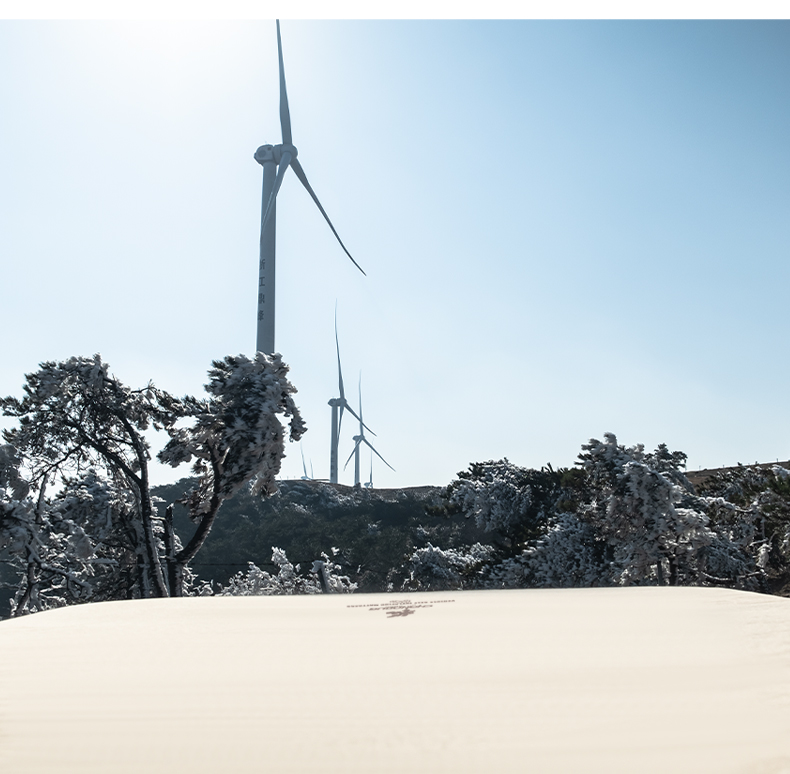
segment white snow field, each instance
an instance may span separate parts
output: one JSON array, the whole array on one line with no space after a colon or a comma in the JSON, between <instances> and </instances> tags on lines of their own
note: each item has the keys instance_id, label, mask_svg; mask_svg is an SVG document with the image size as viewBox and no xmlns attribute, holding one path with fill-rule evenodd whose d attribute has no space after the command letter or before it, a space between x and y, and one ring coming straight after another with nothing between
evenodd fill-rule
<instances>
[{"instance_id":1,"label":"white snow field","mask_svg":"<svg viewBox=\"0 0 790 774\"><path fill-rule=\"evenodd\" d=\"M472 591L453 593L197 598L100 603L60 609L0 623L0 770L3 774L167 772L211 773L264 772L379 773L552 772L770 774L790 773L790 599L711 588L642 588L567 590Z\"/></svg>"}]
</instances>

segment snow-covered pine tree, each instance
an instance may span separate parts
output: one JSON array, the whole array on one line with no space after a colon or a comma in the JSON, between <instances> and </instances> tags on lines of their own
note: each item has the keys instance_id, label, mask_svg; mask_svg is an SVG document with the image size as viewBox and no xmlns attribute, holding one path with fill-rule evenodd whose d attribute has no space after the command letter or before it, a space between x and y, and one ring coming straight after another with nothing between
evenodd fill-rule
<instances>
[{"instance_id":1,"label":"snow-covered pine tree","mask_svg":"<svg viewBox=\"0 0 790 774\"><path fill-rule=\"evenodd\" d=\"M579 514L594 527L598 539L605 542L611 582L622 585L697 583L702 581L704 549L715 541L705 510L701 508L681 470L686 455L671 454L662 446L652 454L645 454L642 444L628 448L619 444L614 434L606 433L603 442L592 438L579 456L581 465L588 475L591 496Z\"/></svg>"},{"instance_id":2,"label":"snow-covered pine tree","mask_svg":"<svg viewBox=\"0 0 790 774\"><path fill-rule=\"evenodd\" d=\"M699 491L709 505L708 510L712 527L720 538L707 551L707 573L720 584L742 588L755 588L776 593L786 594L790 588L790 470L778 464L769 467L757 466L741 466L716 473L700 484Z\"/></svg>"},{"instance_id":3,"label":"snow-covered pine tree","mask_svg":"<svg viewBox=\"0 0 790 774\"><path fill-rule=\"evenodd\" d=\"M93 358L73 357L66 361L42 363L37 372L26 375L23 399L5 398L0 403L5 414L19 419L18 427L4 432L5 438L23 457L30 487L42 500L48 483L57 491L68 482L75 482L90 471L120 496L131 527L129 537L135 557L134 584L139 597L167 596L168 592L162 568L160 538L148 477L149 447L144 435L152 422L159 427L172 425L180 415L178 402L152 385L133 391L110 374L108 365L96 354Z\"/></svg>"},{"instance_id":4,"label":"snow-covered pine tree","mask_svg":"<svg viewBox=\"0 0 790 774\"><path fill-rule=\"evenodd\" d=\"M166 427L171 439L158 456L161 461L174 466L194 460L193 469L198 482L182 499L198 528L185 546L172 548L167 559L169 584L174 596L184 594L183 572L205 541L223 501L231 497L244 486L250 485L253 494L271 495L276 491L275 477L279 472L284 450L285 430L277 415L288 418L289 437L297 442L307 430L292 395L297 391L287 379L288 369L279 354L269 356L259 352L252 361L243 355L229 356L213 363L205 389L210 396L206 399L183 398L181 402L183 416L188 416L192 424L186 428Z\"/></svg>"},{"instance_id":5,"label":"snow-covered pine tree","mask_svg":"<svg viewBox=\"0 0 790 774\"><path fill-rule=\"evenodd\" d=\"M503 459L470 464L468 471L460 471L457 478L447 487L446 494L451 506L457 509L467 517L472 517L479 528L491 533L496 546L507 555L515 555L527 542L540 534L548 515L560 493L562 474L549 467L538 470L523 468Z\"/></svg>"}]
</instances>

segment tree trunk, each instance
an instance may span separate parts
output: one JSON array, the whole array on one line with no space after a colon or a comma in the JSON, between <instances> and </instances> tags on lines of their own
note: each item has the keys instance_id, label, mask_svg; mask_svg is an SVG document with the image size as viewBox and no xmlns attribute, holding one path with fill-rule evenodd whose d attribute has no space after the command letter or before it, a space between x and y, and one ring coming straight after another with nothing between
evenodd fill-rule
<instances>
[{"instance_id":1,"label":"tree trunk","mask_svg":"<svg viewBox=\"0 0 790 774\"><path fill-rule=\"evenodd\" d=\"M180 583L178 582L177 563L175 557L175 537L173 525L173 505L169 504L166 509L164 521L164 530L165 558L167 570L167 579L170 596L182 596Z\"/></svg>"},{"instance_id":2,"label":"tree trunk","mask_svg":"<svg viewBox=\"0 0 790 774\"><path fill-rule=\"evenodd\" d=\"M165 597L169 596L163 572L153 527L153 507L149 490L148 459L145 447L139 435L123 413L119 412L115 414L123 425L131 441L139 467L139 473L136 481L132 479L139 488L140 513L143 529L143 539L146 557L147 570L150 574L151 588L148 595L159 597Z\"/></svg>"},{"instance_id":3,"label":"tree trunk","mask_svg":"<svg viewBox=\"0 0 790 774\"><path fill-rule=\"evenodd\" d=\"M35 587L37 583L36 578L35 565L32 561L32 556L29 549L27 550L28 558L26 578L26 587L22 596L11 614L11 618L24 614L26 608L34 594Z\"/></svg>"},{"instance_id":4,"label":"tree trunk","mask_svg":"<svg viewBox=\"0 0 790 774\"><path fill-rule=\"evenodd\" d=\"M677 586L678 578L678 573L677 560L675 556L670 556L668 560L669 562L669 586Z\"/></svg>"},{"instance_id":5,"label":"tree trunk","mask_svg":"<svg viewBox=\"0 0 790 774\"><path fill-rule=\"evenodd\" d=\"M197 529L185 547L175 555L175 570L176 582L174 596L183 596L183 579L184 569L197 553L207 538L223 500L220 493L221 471L214 449L210 448L213 477L213 489L208 510L201 518Z\"/></svg>"}]
</instances>

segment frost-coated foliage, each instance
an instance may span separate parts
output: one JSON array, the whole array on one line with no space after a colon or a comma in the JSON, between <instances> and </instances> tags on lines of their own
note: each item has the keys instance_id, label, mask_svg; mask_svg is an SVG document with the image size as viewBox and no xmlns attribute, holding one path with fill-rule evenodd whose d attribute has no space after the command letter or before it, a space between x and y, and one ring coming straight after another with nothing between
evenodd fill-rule
<instances>
[{"instance_id":1,"label":"frost-coated foliage","mask_svg":"<svg viewBox=\"0 0 790 774\"><path fill-rule=\"evenodd\" d=\"M433 546L409 557L404 568L458 587L516 588L521 587L576 587L604 585L685 584L716 585L759 590L788 578L790 562L790 472L778 465L772 470L751 469L719 476L702 493L696 493L684 470L686 455L661 445L649 454L639 445L625 448L612 434L606 434L603 441L593 439L582 447L577 469L532 471L516 467L507 461L475 463L447 488L448 503L483 529L509 538L503 542L493 541L492 553L475 564Z\"/></svg>"},{"instance_id":2,"label":"frost-coated foliage","mask_svg":"<svg viewBox=\"0 0 790 774\"><path fill-rule=\"evenodd\" d=\"M445 590L477 587L483 584L482 576L487 565L495 553L493 547L477 543L466 549L442 549L429 543L425 548L418 549L410 555L406 564L407 577L401 584L401 590Z\"/></svg>"},{"instance_id":3,"label":"frost-coated foliage","mask_svg":"<svg viewBox=\"0 0 790 774\"><path fill-rule=\"evenodd\" d=\"M20 453L10 444L1 444L0 449L0 497L6 497L10 500L21 501L28 495L30 488L20 473L20 467L22 462Z\"/></svg>"},{"instance_id":4,"label":"frost-coated foliage","mask_svg":"<svg viewBox=\"0 0 790 774\"><path fill-rule=\"evenodd\" d=\"M148 476L149 446L143 434L150 426L169 427L180 417L179 403L152 384L138 390L128 388L110 374L108 365L96 354L93 358L73 357L63 362L44 362L36 373L27 374L23 399L7 398L0 401L4 414L19 419L17 428L4 432L5 439L17 449L23 459L27 482L31 490L38 493L37 513L43 529L48 522L43 513L47 505L45 495L48 485L55 490L70 486L91 472L109 489L121 493L131 526L126 525L134 556L131 562L140 596L165 596L167 592L161 559L155 508L150 497ZM25 573L28 585L37 583L39 560L31 554ZM54 524L58 519L53 515L50 521ZM56 529L50 536L62 533Z\"/></svg>"},{"instance_id":5,"label":"frost-coated foliage","mask_svg":"<svg viewBox=\"0 0 790 774\"><path fill-rule=\"evenodd\" d=\"M642 445L627 448L618 444L615 435L606 433L602 442L594 439L582 447L581 463L592 484L592 497L582 510L582 515L596 530L599 537L607 544L611 582L625 585L662 582L665 564L672 584L677 583L677 572L685 572L688 582L702 581L702 549L714 543L715 535L709 528L707 515L693 506L697 503L687 496L685 508L681 503L689 493L675 481L684 480L677 467L685 461L683 457L673 456L660 447L654 455L645 455Z\"/></svg>"},{"instance_id":6,"label":"frost-coated foliage","mask_svg":"<svg viewBox=\"0 0 790 774\"><path fill-rule=\"evenodd\" d=\"M778 587L787 590L790 577L790 470L779 465L774 465L769 468L744 466L719 472L704 482L700 488L700 493L710 505L711 518L724 543L712 546L707 570L723 584L746 588Z\"/></svg>"},{"instance_id":7,"label":"frost-coated foliage","mask_svg":"<svg viewBox=\"0 0 790 774\"><path fill-rule=\"evenodd\" d=\"M599 553L596 548L596 535L592 526L572 513L561 512L552 516L543 535L520 556L513 560L513 565L504 567L493 577L502 579L502 584L507 587L522 585L514 582L520 567L530 586L550 588L601 586L604 580Z\"/></svg>"},{"instance_id":8,"label":"frost-coated foliage","mask_svg":"<svg viewBox=\"0 0 790 774\"><path fill-rule=\"evenodd\" d=\"M222 502L247 484L257 492L271 493L284 451L284 432L277 415L290 417L290 437L296 441L306 429L291 396L296 391L286 378L288 370L278 355L270 358L259 353L253 361L239 355L215 362L209 373L208 399L176 398L150 384L133 391L115 378L99 355L42 363L38 371L26 376L23 399L9 397L0 401L4 415L18 418L18 427L3 432L7 444L0 447L0 560L15 567L19 580L12 615L83 601L202 593L188 566L206 538ZM197 485L187 498L196 529L185 547L174 533L170 508L162 517L151 494L148 473L150 451L144 432L152 428L171 435L161 458L173 465L196 458Z\"/></svg>"},{"instance_id":9,"label":"frost-coated foliage","mask_svg":"<svg viewBox=\"0 0 790 774\"><path fill-rule=\"evenodd\" d=\"M288 559L285 552L280 548L272 547L272 562L278 569L277 574L271 574L250 562L247 571L236 573L219 593L224 596L240 596L318 594L327 591L331 593L352 593L358 586L346 576L340 574L340 566L322 552L322 560L314 562L310 572L304 572L299 564L293 565Z\"/></svg>"},{"instance_id":10,"label":"frost-coated foliage","mask_svg":"<svg viewBox=\"0 0 790 774\"><path fill-rule=\"evenodd\" d=\"M244 486L251 483L253 494L273 494L276 490L275 477L279 472L284 453L284 429L278 418L280 414L289 419L289 432L291 441L298 441L307 430L292 396L296 391L287 378L288 369L279 354L268 356L258 351L253 361L243 355L227 356L224 360L214 362L205 388L210 397L205 400L184 399L185 412L194 420L190 427L170 430L171 439L159 456L160 460L175 467L194 458L193 470L199 477L199 486L189 495L190 512L196 517L211 511L213 497L229 498Z\"/></svg>"},{"instance_id":11,"label":"frost-coated foliage","mask_svg":"<svg viewBox=\"0 0 790 774\"><path fill-rule=\"evenodd\" d=\"M27 375L23 399L5 398L0 403L5 414L19 419L19 427L6 433L6 438L20 451L31 466L32 484L37 488L43 476L64 471L78 471L99 461L103 467L114 467L128 476L141 475L143 461L148 459L148 446L139 435L153 424L169 426L180 416L177 402L151 384L141 390L131 390L109 374L109 367L98 354L91 358L75 356L64 362L44 362L37 372Z\"/></svg>"},{"instance_id":12,"label":"frost-coated foliage","mask_svg":"<svg viewBox=\"0 0 790 774\"><path fill-rule=\"evenodd\" d=\"M520 545L536 535L547 516L547 511L559 494L560 477L550 467L539 471L522 468L504 460L471 464L468 471L460 471L458 479L452 482L447 489L448 501L466 516L474 519L478 527L484 531L498 533L507 543L511 554L515 554Z\"/></svg>"},{"instance_id":13,"label":"frost-coated foliage","mask_svg":"<svg viewBox=\"0 0 790 774\"><path fill-rule=\"evenodd\" d=\"M18 569L19 579L13 601L13 609L18 612L32 612L85 601L114 598L120 595L117 586L122 583L119 556L110 535L111 529L100 529L98 536L90 536L85 528L91 529L73 508L76 490L81 489L84 496L96 481L87 481L82 486L75 480L69 481L53 500L46 501L41 496L34 501L29 497L15 498L8 487L9 479L18 478L18 473L9 477L7 469L2 477L3 487L0 497L0 552ZM11 458L14 452L7 447L0 447L0 457Z\"/></svg>"},{"instance_id":14,"label":"frost-coated foliage","mask_svg":"<svg viewBox=\"0 0 790 774\"><path fill-rule=\"evenodd\" d=\"M382 494L304 481L286 485L259 511L261 496L273 493L287 433L296 440L305 432L282 359L258 354L254 360L231 356L212 365L205 399L175 398L151 386L132 391L116 380L98 356L47 364L28 378L23 400L3 399L1 408L20 422L0 448L0 561L12 564L18 577L12 615L93 600L160 595L213 593L209 583L194 576L189 564L206 539L222 502L235 495L248 511L280 525L263 546L284 545L292 556L322 559L293 565L281 549L273 548L273 572L251 563L219 589L224 595L348 592L356 589L404 591L479 588L545 588L626 585L715 585L780 593L790 592L790 470L779 465L725 470L693 487L685 470L685 454L661 446L649 453L640 445L623 447L611 433L584 444L576 466L566 469L525 470L505 460L474 463L446 488L416 497L401 490ZM142 434L150 426L171 436L160 458L173 465L191 461L197 476L189 492L174 484L167 501L184 502L192 519L177 537L170 506L162 513L147 484L148 447ZM261 555L246 553L230 559L205 559L231 566ZM245 537L257 545L256 519L246 517ZM321 552L329 540L343 549L332 549L332 558ZM343 574L335 559L339 554L350 568ZM329 521L339 537L326 537ZM357 520L342 524L348 510Z\"/></svg>"},{"instance_id":15,"label":"frost-coated foliage","mask_svg":"<svg viewBox=\"0 0 790 774\"><path fill-rule=\"evenodd\" d=\"M452 485L450 496L451 502L461 507L464 513L473 516L478 526L486 531L497 530L507 531L515 524L524 520L532 502L532 492L530 487L522 483L524 469L514 465L505 460L473 464L467 474L459 474L459 480Z\"/></svg>"},{"instance_id":16,"label":"frost-coated foliage","mask_svg":"<svg viewBox=\"0 0 790 774\"><path fill-rule=\"evenodd\" d=\"M159 455L160 460L175 467L194 458L193 471L197 476L197 483L182 500L198 527L187 545L175 554L168 568L169 585L176 595L183 593L184 585L183 571L203 544L223 501L249 484L253 495L272 495L276 490L275 476L279 471L284 453L284 429L277 415L289 418L290 439L297 442L307 430L292 397L296 390L287 379L288 368L278 354L270 356L258 352L252 361L243 355L232 356L213 362L205 388L210 397L203 400L184 398L181 402L183 412L193 423L186 427L168 428L171 439Z\"/></svg>"}]
</instances>

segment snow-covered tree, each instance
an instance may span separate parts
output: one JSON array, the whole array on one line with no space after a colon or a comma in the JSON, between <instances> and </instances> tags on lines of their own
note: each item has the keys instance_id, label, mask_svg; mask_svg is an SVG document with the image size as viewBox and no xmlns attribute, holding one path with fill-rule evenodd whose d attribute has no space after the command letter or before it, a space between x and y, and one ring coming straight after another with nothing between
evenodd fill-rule
<instances>
[{"instance_id":1,"label":"snow-covered tree","mask_svg":"<svg viewBox=\"0 0 790 774\"><path fill-rule=\"evenodd\" d=\"M603 442L592 438L579 456L582 467L588 474L591 495L580 514L595 528L598 539L605 542L611 582L622 584L704 583L706 579L706 550L717 542L717 534L710 528L706 501L696 496L682 471L686 455L669 452L663 445L652 454L645 454L642 445L627 447L620 445L613 434L606 433Z\"/></svg>"},{"instance_id":2,"label":"snow-covered tree","mask_svg":"<svg viewBox=\"0 0 790 774\"><path fill-rule=\"evenodd\" d=\"M213 363L205 389L210 396L206 399L183 398L181 402L182 413L192 421L188 427L167 427L171 439L159 455L160 460L173 466L194 460L193 469L198 481L183 500L197 529L185 547L173 550L168 558L169 584L174 595L183 594L183 570L204 543L223 501L249 484L253 494L271 495L276 491L275 476L279 473L284 451L285 430L277 415L287 417L291 441L298 441L307 429L292 397L296 390L287 378L288 371L279 354L268 356L259 351L252 361L243 355L231 356Z\"/></svg>"},{"instance_id":3,"label":"snow-covered tree","mask_svg":"<svg viewBox=\"0 0 790 774\"><path fill-rule=\"evenodd\" d=\"M176 398L150 384L132 391L113 376L100 356L43 363L37 372L27 375L23 399L5 398L0 403L3 413L19 420L17 428L3 432L7 445L0 450L0 546L20 570L21 578L14 614L88 600L187 594L192 578L188 565L206 539L222 501L249 483L256 492L271 493L284 451L284 431L277 415L290 417L290 438L298 440L305 428L292 397L295 390L286 378L288 369L278 356L268 357L259 353L253 361L239 355L215 362L209 374L208 399ZM162 460L174 466L195 459L196 486L185 499L196 530L184 547L173 532L171 508L161 517L151 493L148 472L150 449L144 434L150 427L167 432L171 439L161 454Z\"/></svg>"},{"instance_id":4,"label":"snow-covered tree","mask_svg":"<svg viewBox=\"0 0 790 774\"><path fill-rule=\"evenodd\" d=\"M21 457L15 448L9 444L2 444L0 448L0 556L5 564L11 563L21 576L21 582L15 585L17 599L25 595L21 605L38 604L39 573L41 564L40 549L41 542L39 536L40 528L34 504L29 496L29 486L20 473ZM20 607L17 603L12 603L12 612Z\"/></svg>"},{"instance_id":5,"label":"snow-covered tree","mask_svg":"<svg viewBox=\"0 0 790 774\"><path fill-rule=\"evenodd\" d=\"M38 371L27 375L23 399L5 398L0 403L5 414L19 419L18 427L3 434L24 458L30 487L43 497L48 481L58 487L68 479L79 478L88 471L93 471L124 499L123 507L131 511L130 520L135 556L135 580L141 596L166 596L168 592L162 568L160 543L156 522L156 510L151 499L148 473L149 447L143 433L152 425L168 427L179 417L179 403L152 385L133 391L111 375L107 364L96 354L93 358L73 357L66 361L43 363Z\"/></svg>"},{"instance_id":6,"label":"snow-covered tree","mask_svg":"<svg viewBox=\"0 0 790 774\"><path fill-rule=\"evenodd\" d=\"M708 550L708 573L724 585L785 593L790 586L790 470L778 464L769 467L757 466L743 466L719 472L701 483L699 490L709 504L709 513L712 527L721 539Z\"/></svg>"},{"instance_id":7,"label":"snow-covered tree","mask_svg":"<svg viewBox=\"0 0 790 774\"><path fill-rule=\"evenodd\" d=\"M93 564L105 561L96 557L91 544L81 526L43 497L43 487L35 500L28 496L28 485L19 472L20 456L9 444L0 447L0 561L12 567L17 577L10 613L17 615L83 601L93 596ZM64 491L59 497L69 497Z\"/></svg>"},{"instance_id":8,"label":"snow-covered tree","mask_svg":"<svg viewBox=\"0 0 790 774\"><path fill-rule=\"evenodd\" d=\"M561 475L550 467L539 470L526 469L513 464L506 459L471 464L469 470L460 472L457 479L447 487L447 496L450 503L467 517L474 518L478 528L494 533L494 543L511 555L515 555L526 542L539 534L560 492ZM497 541L496 536L505 539Z\"/></svg>"},{"instance_id":9,"label":"snow-covered tree","mask_svg":"<svg viewBox=\"0 0 790 774\"><path fill-rule=\"evenodd\" d=\"M603 564L596 533L591 524L579 518L575 512L562 512L551 515L544 533L518 556L504 561L491 570L489 584L496 587L511 588L515 587L574 588L605 585L609 582L606 568Z\"/></svg>"}]
</instances>

